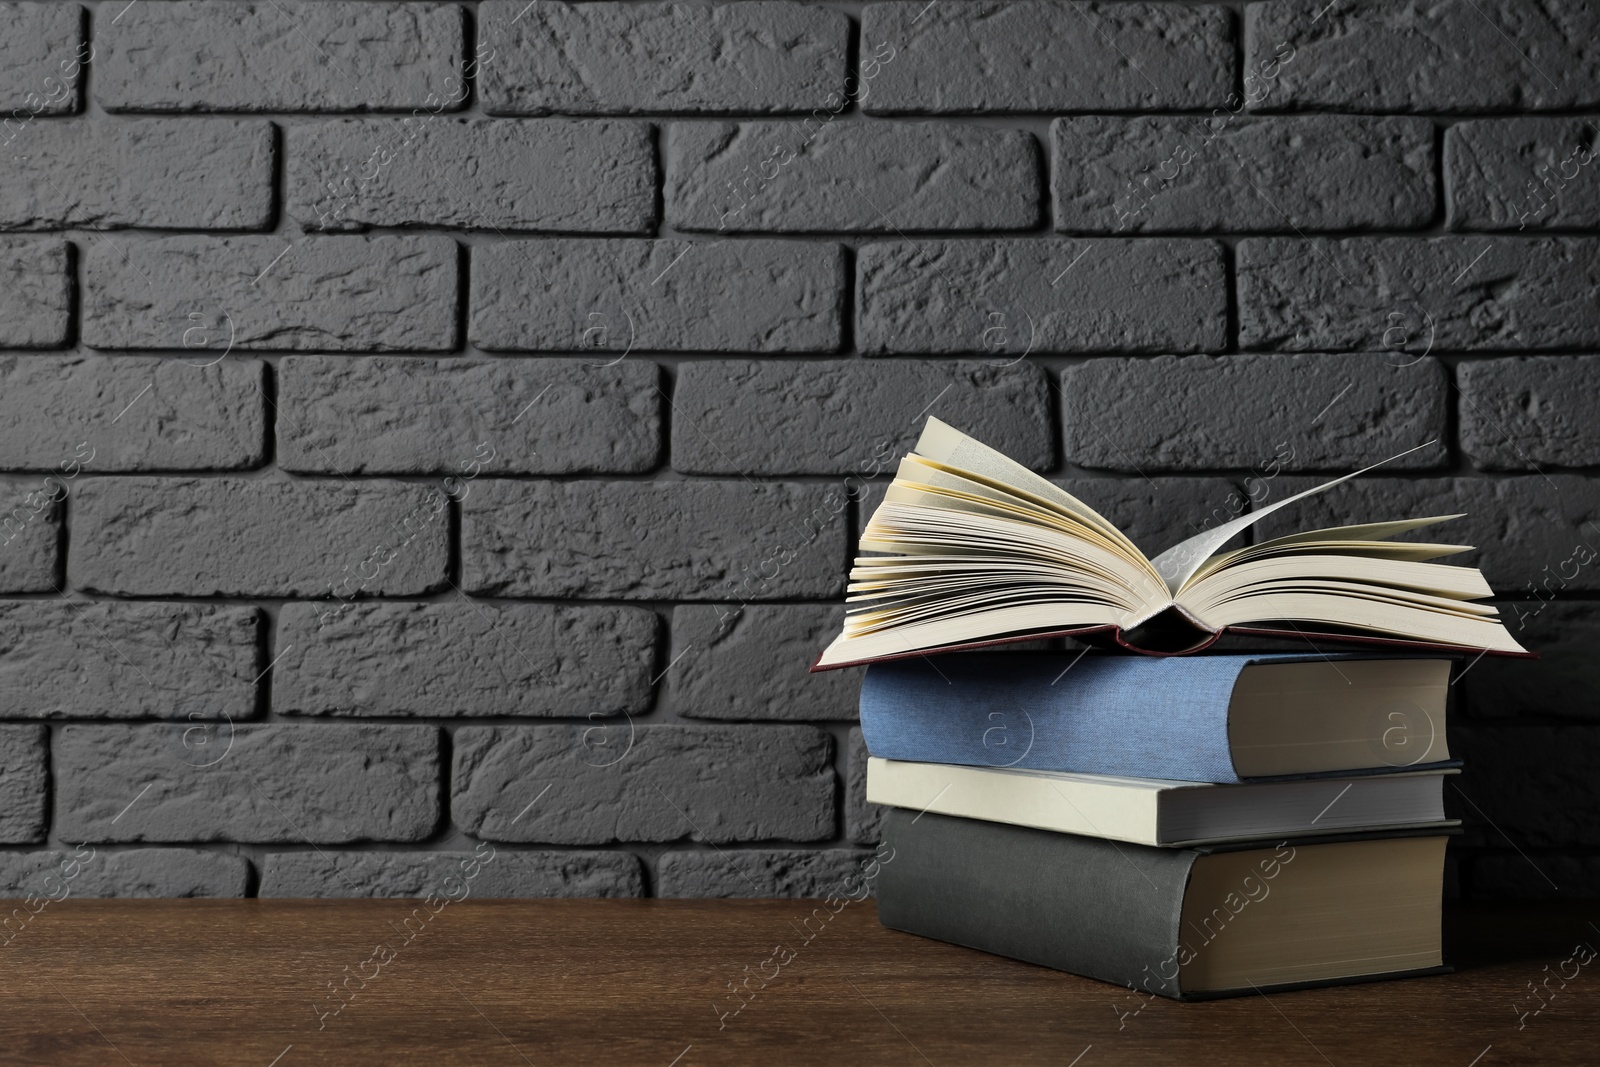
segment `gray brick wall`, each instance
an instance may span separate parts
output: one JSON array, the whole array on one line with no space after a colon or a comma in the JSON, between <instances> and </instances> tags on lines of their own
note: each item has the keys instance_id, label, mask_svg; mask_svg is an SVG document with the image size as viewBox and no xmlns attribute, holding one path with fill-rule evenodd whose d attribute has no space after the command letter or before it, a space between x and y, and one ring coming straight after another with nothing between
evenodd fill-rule
<instances>
[{"instance_id":1,"label":"gray brick wall","mask_svg":"<svg viewBox=\"0 0 1600 1067\"><path fill-rule=\"evenodd\" d=\"M1600 406L1600 13L1585 0L1185 0L726 0L714 3L376 0L0 3L0 143L9 162L0 209L0 895L26 895L69 869L79 895L425 896L470 871L479 896L824 895L856 875L878 836L879 812L865 803L854 675L804 673L838 620L851 541L927 413L960 424L1103 510L1151 550L1326 477L1420 445L1404 462L1263 529L1468 510L1451 535L1474 545L1516 631L1546 659L1463 665L1457 746L1470 765L1450 796L1470 828L1452 852L1467 895L1599 894Z\"/></svg>"}]
</instances>

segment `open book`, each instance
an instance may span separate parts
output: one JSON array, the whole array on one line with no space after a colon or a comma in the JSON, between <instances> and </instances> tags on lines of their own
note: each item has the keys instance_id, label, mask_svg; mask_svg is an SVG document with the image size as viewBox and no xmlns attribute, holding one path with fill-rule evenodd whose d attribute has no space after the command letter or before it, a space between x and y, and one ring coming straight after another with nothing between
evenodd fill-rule
<instances>
[{"instance_id":1,"label":"open book","mask_svg":"<svg viewBox=\"0 0 1600 1067\"><path fill-rule=\"evenodd\" d=\"M1197 534L1151 559L1091 507L1031 471L932 417L912 453L906 456L860 541L861 555L852 567L844 632L820 655L814 670L1047 636L1104 637L1135 651L1166 656L1202 650L1226 632L1285 637L1319 637L1511 654L1528 654L1504 627L1494 606L1475 602L1493 594L1479 569L1428 562L1469 550L1470 546L1392 542L1388 538L1460 515L1440 516L1315 530L1225 552L1220 549L1250 525L1281 508L1365 473L1347 475Z\"/></svg>"}]
</instances>

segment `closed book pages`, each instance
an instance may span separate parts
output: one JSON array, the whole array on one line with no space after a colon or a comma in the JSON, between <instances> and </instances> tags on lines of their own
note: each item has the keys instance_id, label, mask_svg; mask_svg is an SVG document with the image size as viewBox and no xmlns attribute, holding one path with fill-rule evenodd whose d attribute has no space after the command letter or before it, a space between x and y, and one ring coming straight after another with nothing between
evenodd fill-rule
<instances>
[{"instance_id":1,"label":"closed book pages","mask_svg":"<svg viewBox=\"0 0 1600 1067\"><path fill-rule=\"evenodd\" d=\"M893 928L1177 999L1212 997L1439 972L1442 968L1440 926L1445 835L1366 837L1229 848L1157 849L1086 837L895 809L886 816L882 839L892 849L880 872L876 898L880 922Z\"/></svg>"},{"instance_id":2,"label":"closed book pages","mask_svg":"<svg viewBox=\"0 0 1600 1067\"><path fill-rule=\"evenodd\" d=\"M865 672L860 703L861 730L871 755L896 760L1220 783L1279 777L1416 769L1449 762L1445 725L1450 659L1343 656L1231 655L1158 658L1090 654L971 652L874 664Z\"/></svg>"},{"instance_id":3,"label":"closed book pages","mask_svg":"<svg viewBox=\"0 0 1600 1067\"><path fill-rule=\"evenodd\" d=\"M1200 783L884 760L873 756L868 760L866 794L869 803L1157 846L1179 846L1292 836L1451 826L1443 807L1443 776L1458 772L1451 768L1370 775L1232 784Z\"/></svg>"}]
</instances>

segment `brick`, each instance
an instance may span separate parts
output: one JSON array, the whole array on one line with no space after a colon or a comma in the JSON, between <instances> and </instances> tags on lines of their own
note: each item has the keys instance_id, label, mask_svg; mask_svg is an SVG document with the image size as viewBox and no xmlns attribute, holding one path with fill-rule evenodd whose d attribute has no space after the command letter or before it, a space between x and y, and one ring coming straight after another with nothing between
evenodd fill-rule
<instances>
[{"instance_id":1,"label":"brick","mask_svg":"<svg viewBox=\"0 0 1600 1067\"><path fill-rule=\"evenodd\" d=\"M847 747L847 770L845 826L847 840L857 844L877 844L881 839L881 825L887 810L885 806L869 803L866 799L866 767L869 754L860 729L854 726L849 732Z\"/></svg>"},{"instance_id":2,"label":"brick","mask_svg":"<svg viewBox=\"0 0 1600 1067\"><path fill-rule=\"evenodd\" d=\"M1382 353L1196 356L1092 360L1062 371L1063 417L1067 456L1078 465L1131 472L1228 468L1303 470L1354 470L1432 441L1433 446L1395 461L1398 469L1425 469L1442 465L1449 453L1438 441L1446 429L1446 375L1438 361L1430 358L1399 368Z\"/></svg>"},{"instance_id":3,"label":"brick","mask_svg":"<svg viewBox=\"0 0 1600 1067\"><path fill-rule=\"evenodd\" d=\"M872 852L846 849L798 850L763 850L668 852L658 859L657 896L672 898L805 898L814 899L859 897L865 886L869 893L873 883L863 874L863 865L872 862Z\"/></svg>"},{"instance_id":4,"label":"brick","mask_svg":"<svg viewBox=\"0 0 1600 1067\"><path fill-rule=\"evenodd\" d=\"M1227 15L1221 8L1170 4L1117 3L990 2L926 6L925 0L868 4L862 12L863 106L868 112L892 114L1101 110L1187 109L1222 103L1231 89L1235 38Z\"/></svg>"},{"instance_id":5,"label":"brick","mask_svg":"<svg viewBox=\"0 0 1600 1067\"><path fill-rule=\"evenodd\" d=\"M531 898L630 898L643 896L643 879L638 858L630 853L599 851L517 851L485 845L475 851L396 852L336 852L308 851L267 854L258 896L277 898L437 898L466 899L461 894L480 899Z\"/></svg>"},{"instance_id":6,"label":"brick","mask_svg":"<svg viewBox=\"0 0 1600 1067\"><path fill-rule=\"evenodd\" d=\"M1556 855L1541 853L1535 857L1508 851L1503 853L1477 856L1471 859L1467 874L1472 896L1480 898L1510 899L1571 898L1593 899L1600 891L1600 857L1592 855Z\"/></svg>"},{"instance_id":7,"label":"brick","mask_svg":"<svg viewBox=\"0 0 1600 1067\"><path fill-rule=\"evenodd\" d=\"M644 233L655 223L655 168L650 127L644 123L605 121L551 123L472 119L441 119L414 125L406 119L345 120L287 128L287 213L306 230L391 226L431 226L496 231Z\"/></svg>"},{"instance_id":8,"label":"brick","mask_svg":"<svg viewBox=\"0 0 1600 1067\"><path fill-rule=\"evenodd\" d=\"M292 481L225 478L200 479L126 477L83 479L76 489L68 570L70 583L80 590L120 595L338 596L419 594L443 589L447 575L448 497L437 487L374 480L355 485L342 481Z\"/></svg>"},{"instance_id":9,"label":"brick","mask_svg":"<svg viewBox=\"0 0 1600 1067\"><path fill-rule=\"evenodd\" d=\"M440 819L438 731L434 727L402 725L241 725L234 728L226 753L202 765L193 762L180 725L64 726L57 735L55 749L55 827L62 840L326 844L372 840L419 841L433 833Z\"/></svg>"},{"instance_id":10,"label":"brick","mask_svg":"<svg viewBox=\"0 0 1600 1067\"><path fill-rule=\"evenodd\" d=\"M1437 112L1586 107L1600 101L1600 15L1584 0L1559 0L1533 5L1501 5L1486 9L1474 0L1341 0L1331 11L1313 0L1277 0L1246 5L1244 69L1254 72L1275 56L1282 59L1267 105L1275 108Z\"/></svg>"},{"instance_id":11,"label":"brick","mask_svg":"<svg viewBox=\"0 0 1600 1067\"><path fill-rule=\"evenodd\" d=\"M738 600L836 597L844 591L845 529L838 487L784 483L704 482L521 482L483 481L462 506L462 587L466 592L486 595L623 599Z\"/></svg>"},{"instance_id":12,"label":"brick","mask_svg":"<svg viewBox=\"0 0 1600 1067\"><path fill-rule=\"evenodd\" d=\"M83 10L74 3L0 3L0 20L8 30L0 41L0 69L7 71L7 81L0 93L0 107L13 120L1 145L10 146L12 126L35 115L76 113L80 102L80 70L94 50L83 41Z\"/></svg>"},{"instance_id":13,"label":"brick","mask_svg":"<svg viewBox=\"0 0 1600 1067\"><path fill-rule=\"evenodd\" d=\"M1247 511L1247 494L1240 484L1226 478L1153 477L1126 478L1057 478L1051 480L1110 520L1150 557L1203 530L1224 523ZM1270 483L1270 476L1258 471L1248 487L1262 495L1262 483Z\"/></svg>"},{"instance_id":14,"label":"brick","mask_svg":"<svg viewBox=\"0 0 1600 1067\"><path fill-rule=\"evenodd\" d=\"M106 110L160 112L219 111L315 112L452 108L462 103L460 81L465 35L461 9L455 4L276 0L266 3L146 2L116 20L96 19L96 42L101 51L95 78L95 97Z\"/></svg>"},{"instance_id":15,"label":"brick","mask_svg":"<svg viewBox=\"0 0 1600 1067\"><path fill-rule=\"evenodd\" d=\"M1547 600L1561 594L1600 590L1600 480L1571 475L1533 476L1498 479L1464 477L1415 480L1368 475L1268 517L1255 528L1260 539L1350 523L1466 513L1464 518L1408 534L1399 539L1473 545L1478 551L1449 561L1477 565L1502 597ZM1324 479L1285 479L1281 490L1288 495L1318 483ZM1518 623L1510 608L1503 608L1503 619L1515 635Z\"/></svg>"},{"instance_id":16,"label":"brick","mask_svg":"<svg viewBox=\"0 0 1600 1067\"><path fill-rule=\"evenodd\" d=\"M62 898L62 892L73 898L237 898L246 896L250 873L250 863L241 856L213 851L161 848L112 851L81 844L72 850L0 853L0 897L23 898L28 896Z\"/></svg>"},{"instance_id":17,"label":"brick","mask_svg":"<svg viewBox=\"0 0 1600 1067\"><path fill-rule=\"evenodd\" d=\"M1240 346L1253 349L1389 351L1396 357L1446 351L1519 351L1600 345L1600 308L1591 297L1600 280L1600 240L1580 238L1521 239L1466 237L1356 239L1247 238L1239 243L1237 257Z\"/></svg>"},{"instance_id":18,"label":"brick","mask_svg":"<svg viewBox=\"0 0 1600 1067\"><path fill-rule=\"evenodd\" d=\"M495 840L575 844L693 840L717 843L770 840L809 841L831 838L835 832L832 739L818 728L803 726L724 727L720 726L657 725L633 727L619 756L611 753L616 739L599 737L583 727L550 725L522 727L465 727L455 732L451 812L458 830Z\"/></svg>"},{"instance_id":19,"label":"brick","mask_svg":"<svg viewBox=\"0 0 1600 1067\"><path fill-rule=\"evenodd\" d=\"M524 0L491 0L478 6L479 35L492 54L484 63L479 90L485 112L495 115L671 113L796 113L821 106L843 87L850 25L845 13L796 3L760 1L704 5L543 2L530 9Z\"/></svg>"},{"instance_id":20,"label":"brick","mask_svg":"<svg viewBox=\"0 0 1600 1067\"><path fill-rule=\"evenodd\" d=\"M1433 124L1427 119L1341 116L1244 118L1082 116L1056 119L1051 128L1056 165L1053 191L1055 228L1065 231L1103 233L1151 231L1190 232L1332 231L1371 228L1407 229L1425 226L1434 219Z\"/></svg>"},{"instance_id":21,"label":"brick","mask_svg":"<svg viewBox=\"0 0 1600 1067\"><path fill-rule=\"evenodd\" d=\"M339 615L337 607L300 603L284 604L279 617L278 647L287 649L273 671L273 704L279 714L310 714L448 717L615 714L648 710L658 623L653 612L636 608L531 604L499 605L460 601L429 604L355 603Z\"/></svg>"},{"instance_id":22,"label":"brick","mask_svg":"<svg viewBox=\"0 0 1600 1067\"><path fill-rule=\"evenodd\" d=\"M73 356L0 357L0 469L49 471L60 476L75 472L242 469L260 465L267 457L262 362L229 360L209 367L161 357Z\"/></svg>"},{"instance_id":23,"label":"brick","mask_svg":"<svg viewBox=\"0 0 1600 1067\"><path fill-rule=\"evenodd\" d=\"M71 328L71 299L68 246L63 241L31 238L0 238L0 345L12 348L43 348L58 347L67 343Z\"/></svg>"},{"instance_id":24,"label":"brick","mask_svg":"<svg viewBox=\"0 0 1600 1067\"><path fill-rule=\"evenodd\" d=\"M1552 848L1600 845L1600 786L1592 772L1600 751L1600 732L1589 726L1473 726L1452 730L1451 751L1466 763L1461 778L1445 791L1464 827L1462 846L1487 847Z\"/></svg>"},{"instance_id":25,"label":"brick","mask_svg":"<svg viewBox=\"0 0 1600 1067\"><path fill-rule=\"evenodd\" d=\"M471 276L471 341L481 349L556 352L590 351L589 365L611 365L635 351L754 352L835 352L840 346L845 272L838 245L771 241L586 240L501 241L474 246Z\"/></svg>"},{"instance_id":26,"label":"brick","mask_svg":"<svg viewBox=\"0 0 1600 1067\"><path fill-rule=\"evenodd\" d=\"M70 493L70 484L57 480L48 482L42 477L0 477L0 593L34 593L53 592L60 587L58 558L63 508L61 503L63 487Z\"/></svg>"},{"instance_id":27,"label":"brick","mask_svg":"<svg viewBox=\"0 0 1600 1067\"><path fill-rule=\"evenodd\" d=\"M944 418L1033 470L1047 469L1055 463L1055 443L1050 428L1050 382L1037 365L939 361L866 363L860 360L791 363L723 360L679 365L673 403L672 466L682 473L759 475L883 473L892 470L899 456L911 449L928 416Z\"/></svg>"},{"instance_id":28,"label":"brick","mask_svg":"<svg viewBox=\"0 0 1600 1067\"><path fill-rule=\"evenodd\" d=\"M1594 423L1592 400L1600 386L1600 356L1559 356L1497 359L1459 364L1457 369L1461 447L1479 468L1494 470L1536 470L1546 466L1590 466L1600 464L1600 427Z\"/></svg>"},{"instance_id":29,"label":"brick","mask_svg":"<svg viewBox=\"0 0 1600 1067\"><path fill-rule=\"evenodd\" d=\"M832 111L797 122L694 123L670 126L666 136L665 218L669 225L688 231L821 232L899 233L906 230L974 231L1027 229L1038 223L1042 190L1036 142L1028 132L966 125L834 123Z\"/></svg>"},{"instance_id":30,"label":"brick","mask_svg":"<svg viewBox=\"0 0 1600 1067\"><path fill-rule=\"evenodd\" d=\"M1227 287L1221 249L1213 242L1197 240L1051 240L885 242L862 246L857 261L857 343L863 354L904 353L966 354L982 350L1016 359L1026 354L1093 352L1189 352L1221 349L1227 342Z\"/></svg>"},{"instance_id":31,"label":"brick","mask_svg":"<svg viewBox=\"0 0 1600 1067\"><path fill-rule=\"evenodd\" d=\"M0 704L9 718L72 718L247 719L255 713L255 680L265 665L260 656L261 613L257 608L190 604L87 602L54 598L48 600L0 602ZM188 736L192 762L205 762L204 747L228 731L201 727Z\"/></svg>"},{"instance_id":32,"label":"brick","mask_svg":"<svg viewBox=\"0 0 1600 1067\"><path fill-rule=\"evenodd\" d=\"M646 361L625 361L611 367L567 359L493 360L292 356L278 363L278 465L286 470L311 473L444 474L468 481L479 474L641 473L656 467L661 455L661 398L658 368Z\"/></svg>"},{"instance_id":33,"label":"brick","mask_svg":"<svg viewBox=\"0 0 1600 1067\"><path fill-rule=\"evenodd\" d=\"M31 124L13 146L17 159L7 182L0 184L0 229L125 228L267 229L273 217L274 134L269 122L222 119L148 120L129 122L104 119L84 122Z\"/></svg>"},{"instance_id":34,"label":"brick","mask_svg":"<svg viewBox=\"0 0 1600 1067\"><path fill-rule=\"evenodd\" d=\"M859 676L851 671L809 673L810 665L841 629L844 613L835 605L730 604L726 605L679 605L673 608L671 658L664 679L673 710L683 718L726 720L855 720L858 716Z\"/></svg>"},{"instance_id":35,"label":"brick","mask_svg":"<svg viewBox=\"0 0 1600 1067\"><path fill-rule=\"evenodd\" d=\"M42 725L0 725L0 843L29 843L43 841L46 832L49 770L49 755L46 731Z\"/></svg>"},{"instance_id":36,"label":"brick","mask_svg":"<svg viewBox=\"0 0 1600 1067\"><path fill-rule=\"evenodd\" d=\"M1448 218L1449 228L1464 230L1514 230L1554 228L1594 228L1600 225L1600 188L1593 171L1585 171L1594 161L1595 122L1577 117L1544 118L1520 117L1465 121L1449 127L1444 134L1444 161L1449 191Z\"/></svg>"},{"instance_id":37,"label":"brick","mask_svg":"<svg viewBox=\"0 0 1600 1067\"><path fill-rule=\"evenodd\" d=\"M85 256L83 343L98 349L152 349L189 352L195 365L219 359L230 350L305 351L448 351L456 346L457 245L442 236L327 237L288 242L277 236L239 237L176 236L113 246L92 242Z\"/></svg>"},{"instance_id":38,"label":"brick","mask_svg":"<svg viewBox=\"0 0 1600 1067\"><path fill-rule=\"evenodd\" d=\"M1593 653L1600 635L1600 604L1552 601L1547 591L1543 600L1523 600L1500 606L1507 628L1524 646L1540 654L1539 661L1485 657L1463 672L1456 687L1462 692L1465 710L1475 718L1506 717L1553 717L1600 721L1600 663ZM1517 591L1526 597L1526 588ZM1561 568L1555 568L1558 580Z\"/></svg>"}]
</instances>

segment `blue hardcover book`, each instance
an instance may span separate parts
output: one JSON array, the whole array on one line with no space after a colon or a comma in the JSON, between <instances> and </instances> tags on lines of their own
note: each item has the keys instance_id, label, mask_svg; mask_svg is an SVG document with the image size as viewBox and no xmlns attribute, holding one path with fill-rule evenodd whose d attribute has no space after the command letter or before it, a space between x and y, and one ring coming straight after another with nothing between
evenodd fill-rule
<instances>
[{"instance_id":1,"label":"blue hardcover book","mask_svg":"<svg viewBox=\"0 0 1600 1067\"><path fill-rule=\"evenodd\" d=\"M1451 659L1253 654L1156 658L1085 654L975 652L875 663L866 670L860 701L861 729L870 754L885 759L1217 783L1424 768L1450 763L1444 723Z\"/></svg>"}]
</instances>

